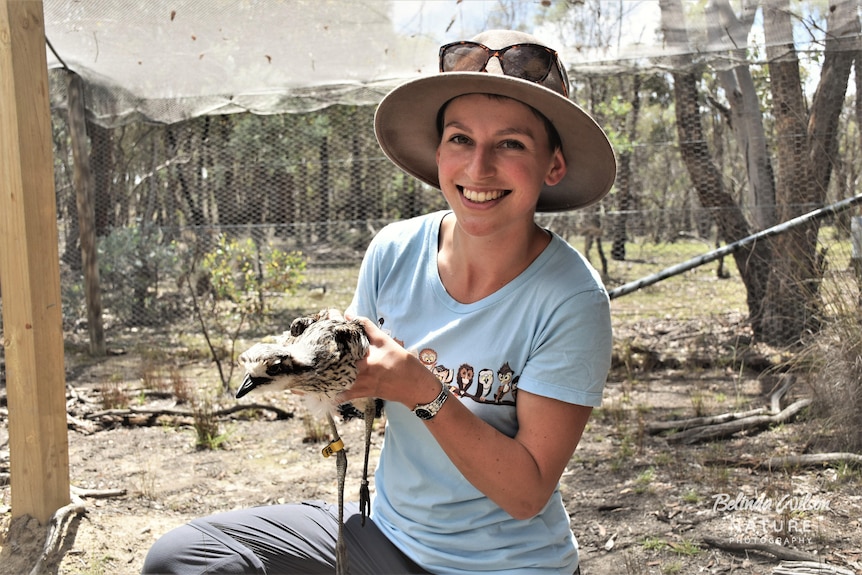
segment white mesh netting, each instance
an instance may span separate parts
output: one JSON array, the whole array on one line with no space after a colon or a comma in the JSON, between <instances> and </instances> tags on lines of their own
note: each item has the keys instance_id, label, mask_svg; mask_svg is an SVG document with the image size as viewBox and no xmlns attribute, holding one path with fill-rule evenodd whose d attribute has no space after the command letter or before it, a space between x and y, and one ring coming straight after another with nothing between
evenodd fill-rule
<instances>
[{"instance_id":1,"label":"white mesh netting","mask_svg":"<svg viewBox=\"0 0 862 575\"><path fill-rule=\"evenodd\" d=\"M374 104L394 83L433 62L433 48L416 38L405 41L394 32L389 14L390 3L373 0L353 2L308 0L244 2L202 0L106 1L82 2L67 0L45 2L46 34L53 50L49 50L49 68L66 66L83 77L88 88L88 107L93 119L106 126L142 119L170 123L204 114L221 114L245 111L264 114L308 111L336 103Z\"/></svg>"},{"instance_id":2,"label":"white mesh netting","mask_svg":"<svg viewBox=\"0 0 862 575\"><path fill-rule=\"evenodd\" d=\"M334 104L373 104L398 81L436 71L436 47L444 42L467 38L488 27L512 27L535 32L556 45L573 73L612 74L621 70L665 68L708 61L719 67L740 63L732 51L741 43L750 45L748 57L754 61L764 60L762 27L752 8L743 9L738 17L685 2L686 12L665 17L664 25L674 29L687 29L688 40L684 46L669 44L660 32L661 10L658 0L607 2L520 1L292 0L286 1L140 0L48 0L44 3L49 69L65 66L85 78L90 119L106 126L141 120L170 123L204 114L305 112ZM803 54L823 41L826 32L816 5L807 13L794 4L799 24L792 30ZM791 39L778 37L769 40L779 44Z\"/></svg>"}]
</instances>

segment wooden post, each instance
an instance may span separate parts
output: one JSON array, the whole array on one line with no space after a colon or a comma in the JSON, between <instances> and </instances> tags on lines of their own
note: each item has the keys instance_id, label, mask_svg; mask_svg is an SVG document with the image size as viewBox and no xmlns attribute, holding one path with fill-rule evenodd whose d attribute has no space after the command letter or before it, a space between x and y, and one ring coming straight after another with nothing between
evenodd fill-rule
<instances>
[{"instance_id":1,"label":"wooden post","mask_svg":"<svg viewBox=\"0 0 862 575\"><path fill-rule=\"evenodd\" d=\"M860 292L860 302L862 302L862 216L856 216L851 219L851 267L854 270Z\"/></svg>"},{"instance_id":2,"label":"wooden post","mask_svg":"<svg viewBox=\"0 0 862 575\"><path fill-rule=\"evenodd\" d=\"M2 283L4 344L7 372L11 476L11 504L13 517L30 515L45 525L55 511L70 502L68 441L65 402L64 357L59 274L58 234L57 230L43 8L41 0L0 0L0 167L0 279Z\"/></svg>"}]
</instances>

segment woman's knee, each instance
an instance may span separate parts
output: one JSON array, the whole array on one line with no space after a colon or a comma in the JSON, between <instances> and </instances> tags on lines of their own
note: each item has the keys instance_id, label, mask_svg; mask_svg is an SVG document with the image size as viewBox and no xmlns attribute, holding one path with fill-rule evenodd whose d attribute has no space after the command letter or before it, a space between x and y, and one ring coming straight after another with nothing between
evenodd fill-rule
<instances>
[{"instance_id":1,"label":"woman's knee","mask_svg":"<svg viewBox=\"0 0 862 575\"><path fill-rule=\"evenodd\" d=\"M196 575L202 573L235 574L258 572L255 565L249 565L249 560L223 541L190 524L186 524L172 530L161 537L155 542L146 555L142 569L142 575Z\"/></svg>"},{"instance_id":2,"label":"woman's knee","mask_svg":"<svg viewBox=\"0 0 862 575\"><path fill-rule=\"evenodd\" d=\"M193 528L188 525L183 525L161 536L150 548L145 558L142 570L142 574L167 574L176 573L175 569L179 566L177 557L187 554L184 550L187 545L187 541L191 539Z\"/></svg>"}]
</instances>

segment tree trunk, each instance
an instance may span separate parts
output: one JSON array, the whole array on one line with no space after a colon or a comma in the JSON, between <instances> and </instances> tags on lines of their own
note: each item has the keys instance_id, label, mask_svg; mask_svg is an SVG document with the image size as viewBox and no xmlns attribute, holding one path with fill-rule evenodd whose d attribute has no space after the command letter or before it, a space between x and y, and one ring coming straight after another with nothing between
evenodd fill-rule
<instances>
[{"instance_id":1,"label":"tree trunk","mask_svg":"<svg viewBox=\"0 0 862 575\"><path fill-rule=\"evenodd\" d=\"M102 317L101 289L97 254L93 182L87 136L85 107L82 78L71 72L67 72L67 88L69 127L74 163L74 178L79 229L82 267L84 279L88 326L89 348L91 356L100 357L106 355L106 345Z\"/></svg>"},{"instance_id":2,"label":"tree trunk","mask_svg":"<svg viewBox=\"0 0 862 575\"><path fill-rule=\"evenodd\" d=\"M740 63L732 68L716 70L716 74L730 104L730 123L739 148L744 153L748 184L743 195L743 203L749 211L756 232L776 225L774 176L758 96L746 57L748 38L757 8L755 3L743 2L743 16L738 19L727 0L712 0L707 9L708 33L711 43L729 46L731 61Z\"/></svg>"},{"instance_id":3,"label":"tree trunk","mask_svg":"<svg viewBox=\"0 0 862 575\"><path fill-rule=\"evenodd\" d=\"M612 220L611 229L612 239L611 258L616 261L625 261L626 257L627 226L628 214L631 207L632 191L632 172L631 163L633 154L631 147L627 147L618 154L618 168L616 186L617 216ZM633 84L631 88L631 111L627 119L627 130L629 141L633 142L637 141L637 129L640 107L640 76L636 74L633 77Z\"/></svg>"},{"instance_id":4,"label":"tree trunk","mask_svg":"<svg viewBox=\"0 0 862 575\"><path fill-rule=\"evenodd\" d=\"M821 76L810 116L806 108L798 60L792 38L792 25L788 0L768 0L764 6L764 26L775 120L778 167L776 192L779 220L785 221L822 205L826 197L832 169L832 160L837 150L837 125L855 52L842 50L843 44L853 41L842 38L841 34L858 29L858 18L850 18L856 2L830 2L827 37ZM764 308L763 337L767 342L777 345L795 344L803 332L816 327L818 314L817 297L823 264L816 251L819 223L813 221L774 238L773 246L774 257L768 283ZM833 26L843 19L847 28L834 31Z\"/></svg>"},{"instance_id":5,"label":"tree trunk","mask_svg":"<svg viewBox=\"0 0 862 575\"><path fill-rule=\"evenodd\" d=\"M65 246L61 260L70 266L76 272L82 270L81 251L79 247L79 235L76 194L74 192L74 177L73 168L68 161L70 154L68 131L69 119L67 110L66 123L67 127L65 131L53 131L55 161L62 162L63 170L55 169L55 188L58 199L58 208L62 208L62 215L58 216L68 224L63 227L65 242ZM60 173L65 174L70 181L67 185L57 181L56 176ZM67 187L73 191L69 193L62 191Z\"/></svg>"},{"instance_id":6,"label":"tree trunk","mask_svg":"<svg viewBox=\"0 0 862 575\"><path fill-rule=\"evenodd\" d=\"M173 182L178 196L181 200L178 205L187 212L187 223L196 227L202 226L206 223L205 218L198 201L192 193L186 174L187 169L184 163L178 163L170 172L176 178ZM169 159L175 158L183 152L183 143L180 142L176 132L186 129L188 125L170 125L165 128L166 154Z\"/></svg>"},{"instance_id":7,"label":"tree trunk","mask_svg":"<svg viewBox=\"0 0 862 575\"><path fill-rule=\"evenodd\" d=\"M678 61L674 67L673 78L677 134L683 160L703 207L712 208L720 240L729 243L743 238L751 233L750 227L739 207L725 188L723 178L714 163L704 135L699 108L697 89L697 77L694 72L686 70L686 62ZM746 289L750 323L756 338L761 334L762 309L768 272L769 248L765 242L757 242L734 252L734 258ZM673 29L670 24L684 22L681 0L661 0L662 22L666 40L672 45L687 45L687 33L683 24Z\"/></svg>"},{"instance_id":8,"label":"tree trunk","mask_svg":"<svg viewBox=\"0 0 862 575\"><path fill-rule=\"evenodd\" d=\"M115 174L115 161L113 129L103 127L91 122L87 122L87 130L90 137L91 155L91 163L93 176L95 212L95 225L96 235L100 237L107 236L116 224L114 217L113 210L117 202L115 198L115 188L112 184L112 180Z\"/></svg>"},{"instance_id":9,"label":"tree trunk","mask_svg":"<svg viewBox=\"0 0 862 575\"><path fill-rule=\"evenodd\" d=\"M694 184L701 205L713 211L720 239L727 244L746 237L752 232L741 210L724 186L722 177L712 160L703 132L698 108L696 79L693 74L673 72L677 129L683 161ZM755 336L761 336L761 324L770 252L767 242L759 242L744 247L734 252L734 258L746 289L749 318Z\"/></svg>"}]
</instances>

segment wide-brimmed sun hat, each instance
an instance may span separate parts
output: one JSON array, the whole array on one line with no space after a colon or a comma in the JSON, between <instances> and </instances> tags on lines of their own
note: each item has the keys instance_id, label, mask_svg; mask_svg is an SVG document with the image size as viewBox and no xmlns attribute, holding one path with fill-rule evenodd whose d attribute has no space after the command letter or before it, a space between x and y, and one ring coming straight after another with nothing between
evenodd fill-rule
<instances>
[{"instance_id":1,"label":"wide-brimmed sun hat","mask_svg":"<svg viewBox=\"0 0 862 575\"><path fill-rule=\"evenodd\" d=\"M436 152L440 139L437 117L442 106L456 97L474 93L493 94L515 99L536 109L551 122L559 134L567 167L566 176L554 186L544 186L538 199L537 212L552 212L578 209L594 204L607 194L614 182L616 171L615 156L605 133L588 114L568 98L568 82L565 70L555 51L530 34L505 30L491 30L478 35L470 41L449 44L441 48L441 73L409 81L395 88L380 101L375 116L375 132L379 143L386 156L407 173L432 186L439 189Z\"/></svg>"}]
</instances>

